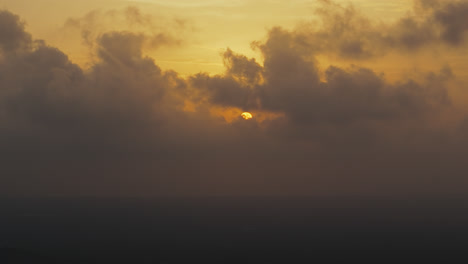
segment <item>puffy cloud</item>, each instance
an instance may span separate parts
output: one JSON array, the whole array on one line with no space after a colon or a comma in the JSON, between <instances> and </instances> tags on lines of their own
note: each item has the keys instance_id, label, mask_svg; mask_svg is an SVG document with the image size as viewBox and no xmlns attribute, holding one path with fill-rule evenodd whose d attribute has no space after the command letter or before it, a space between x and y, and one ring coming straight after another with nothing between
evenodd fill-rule
<instances>
[{"instance_id":1,"label":"puffy cloud","mask_svg":"<svg viewBox=\"0 0 468 264\"><path fill-rule=\"evenodd\" d=\"M429 1L417 0L415 6L415 10L406 16L392 23L376 22L363 15L351 5L347 6L342 6L331 1L322 1L322 7L316 11L320 18L318 23L311 23L296 32L294 37L311 49L317 52L327 52L331 55L349 59L366 59L376 56L380 56L394 50L400 50L408 52L413 52L424 47L436 47L441 44L453 47L464 47L466 43L466 37L468 30L464 18L468 13L468 1Z\"/></svg>"},{"instance_id":2,"label":"puffy cloud","mask_svg":"<svg viewBox=\"0 0 468 264\"><path fill-rule=\"evenodd\" d=\"M95 44L104 41L103 39L112 31L125 32L130 32L135 35L139 36L144 48L153 49L166 45L170 46L175 45L180 45L182 42L182 35L186 36L185 32L189 30L186 21L179 19L167 19L160 17L157 18L149 14L143 12L137 7L132 6L122 9L116 9L107 11L97 10L92 11L81 17L75 18L69 18L64 24L62 33L67 35L76 42L74 35L69 32L79 32L82 42L91 48L95 48Z\"/></svg>"},{"instance_id":3,"label":"puffy cloud","mask_svg":"<svg viewBox=\"0 0 468 264\"><path fill-rule=\"evenodd\" d=\"M1 109L5 118L3 129L2 143L11 151L19 144L27 148L34 148L34 144L44 147L44 151L67 151L72 152L77 149L87 149L92 152L94 147L98 150L108 147L113 151L130 148L128 141L134 137L136 146L144 146L146 142L138 143L138 135L154 133L163 118L161 101L169 89L177 89L184 85L173 72L164 72L149 58L142 56L141 51L144 36L125 32L112 32L102 36L98 43L98 62L89 70L85 71L68 60L67 56L57 49L41 44L25 53L7 56L1 67ZM178 106L173 105L174 110Z\"/></svg>"},{"instance_id":4,"label":"puffy cloud","mask_svg":"<svg viewBox=\"0 0 468 264\"><path fill-rule=\"evenodd\" d=\"M270 31L268 40L264 43L258 45L265 59L263 67L259 66L255 61L234 54L229 50L224 54L224 58L229 58L227 75L211 77L203 75L193 78L195 86L208 92L212 103L227 106L247 107L266 110L283 112L289 118L295 122L315 124L324 123L348 123L360 120L373 120L382 121L392 119L417 118L422 115L428 115L450 105L450 100L447 90L447 83L453 77L450 68L442 68L441 72L427 74L422 81L418 81L410 79L393 84L386 81L384 77L369 69L353 66L348 69L331 66L322 73L319 68L314 58L315 53L303 47L295 41L294 32L290 32L276 28ZM257 80L254 85L246 85L243 79L251 80ZM232 69L236 69L238 79L232 78ZM319 78L323 74L323 81Z\"/></svg>"},{"instance_id":5,"label":"puffy cloud","mask_svg":"<svg viewBox=\"0 0 468 264\"><path fill-rule=\"evenodd\" d=\"M434 20L438 22L442 27L442 31L441 36L443 40L453 45L457 45L461 44L466 40L466 36L468 31L468 26L466 22L466 17L468 13L468 1L457 1L455 2L449 2L441 7L434 10L433 15Z\"/></svg>"},{"instance_id":6,"label":"puffy cloud","mask_svg":"<svg viewBox=\"0 0 468 264\"><path fill-rule=\"evenodd\" d=\"M0 10L0 48L5 52L10 52L19 51L30 48L32 41L31 37L29 33L25 32L24 28L24 24L17 15L16 15L4 10Z\"/></svg>"},{"instance_id":7,"label":"puffy cloud","mask_svg":"<svg viewBox=\"0 0 468 264\"><path fill-rule=\"evenodd\" d=\"M246 56L235 54L232 50L228 49L223 55L224 62L226 67L226 75L231 76L238 79L238 81L244 82L250 84L258 83L261 79L262 67L253 59L248 59Z\"/></svg>"}]
</instances>

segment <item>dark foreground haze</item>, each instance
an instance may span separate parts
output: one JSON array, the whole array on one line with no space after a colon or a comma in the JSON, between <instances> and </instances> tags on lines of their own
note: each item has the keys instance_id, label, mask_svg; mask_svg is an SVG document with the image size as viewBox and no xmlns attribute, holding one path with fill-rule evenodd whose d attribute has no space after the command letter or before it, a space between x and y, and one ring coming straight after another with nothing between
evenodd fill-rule
<instances>
[{"instance_id":1,"label":"dark foreground haze","mask_svg":"<svg viewBox=\"0 0 468 264\"><path fill-rule=\"evenodd\" d=\"M410 198L395 200L373 197L282 197L126 198L55 198L2 198L0 205L0 263L315 263L339 262L344 263L359 260L370 260L375 263L389 262L394 263L433 260L443 263L462 256L467 245L468 231L467 199L422 199Z\"/></svg>"}]
</instances>

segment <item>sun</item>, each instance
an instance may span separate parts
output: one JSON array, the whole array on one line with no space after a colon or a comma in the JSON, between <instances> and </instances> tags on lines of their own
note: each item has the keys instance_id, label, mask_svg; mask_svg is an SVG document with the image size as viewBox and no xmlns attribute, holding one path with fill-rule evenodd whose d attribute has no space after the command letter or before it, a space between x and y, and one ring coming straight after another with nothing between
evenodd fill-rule
<instances>
[{"instance_id":1,"label":"sun","mask_svg":"<svg viewBox=\"0 0 468 264\"><path fill-rule=\"evenodd\" d=\"M246 120L252 119L253 117L253 115L251 113L247 112L243 112L241 115L241 117L245 119Z\"/></svg>"}]
</instances>

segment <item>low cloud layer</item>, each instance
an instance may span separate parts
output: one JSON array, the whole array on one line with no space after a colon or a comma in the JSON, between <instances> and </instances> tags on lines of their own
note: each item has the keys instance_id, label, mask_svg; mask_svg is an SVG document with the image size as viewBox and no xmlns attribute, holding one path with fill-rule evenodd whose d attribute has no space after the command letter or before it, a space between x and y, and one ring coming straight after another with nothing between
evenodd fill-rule
<instances>
[{"instance_id":1,"label":"low cloud layer","mask_svg":"<svg viewBox=\"0 0 468 264\"><path fill-rule=\"evenodd\" d=\"M228 49L222 56L227 71L221 75L198 74L182 78L175 71L163 71L152 58L143 55L145 44L178 45L178 41L130 30L100 32L82 36L94 46L95 62L89 69L83 69L69 60L63 52L31 37L20 18L7 11L0 11L0 151L1 165L0 192L12 194L99 194L103 195L218 194L439 194L463 193L468 171L464 163L468 146L467 123L468 111L455 102L454 94L464 90L467 80L458 79L450 65L440 65L438 70L390 82L383 73L359 65L322 67L316 56L329 53L359 60L382 53L389 49L406 54L411 50L435 44L441 53L446 49L461 49L465 46L467 23L462 18L467 15L466 1L421 1L416 2L415 13L390 25L374 25L351 7L343 8L325 0L322 11L322 28L316 30L272 28L264 41L253 43L264 59L262 63ZM135 9L126 10L128 25L152 23ZM239 116L242 111L251 111L255 118L245 121ZM172 36L171 32L158 29L158 36ZM83 26L80 21L68 21L69 26Z\"/></svg>"}]
</instances>

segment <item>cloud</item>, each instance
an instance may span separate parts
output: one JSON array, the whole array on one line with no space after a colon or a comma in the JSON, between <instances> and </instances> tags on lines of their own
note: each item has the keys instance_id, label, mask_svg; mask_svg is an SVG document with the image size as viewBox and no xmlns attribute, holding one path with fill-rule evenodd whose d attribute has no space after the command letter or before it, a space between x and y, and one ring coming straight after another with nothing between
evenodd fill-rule
<instances>
[{"instance_id":1,"label":"cloud","mask_svg":"<svg viewBox=\"0 0 468 264\"><path fill-rule=\"evenodd\" d=\"M415 4L415 9L403 18L391 23L386 23L374 21L362 14L353 5L343 6L330 1L321 1L322 5L316 12L320 18L318 22L310 23L303 26L295 34L294 38L316 52L325 52L331 55L347 59L367 59L377 56L381 56L391 51L397 50L407 52L413 52L427 47L435 48L440 45L462 48L466 46L466 36L468 31L464 18L468 12L468 1L429 1L417 0Z\"/></svg>"},{"instance_id":2,"label":"cloud","mask_svg":"<svg viewBox=\"0 0 468 264\"><path fill-rule=\"evenodd\" d=\"M144 39L144 47L153 49L165 45L180 45L182 41L181 35L188 31L186 21L179 19L173 19L157 18L149 14L142 12L138 7L130 6L123 9L108 10L110 11L95 10L88 13L82 17L74 18L69 18L65 23L63 28L64 34L73 31L79 31L82 39L83 43L90 47L94 48L94 44L96 44L103 35L113 31L127 31L137 35L141 35Z\"/></svg>"},{"instance_id":3,"label":"cloud","mask_svg":"<svg viewBox=\"0 0 468 264\"><path fill-rule=\"evenodd\" d=\"M0 10L0 48L5 52L11 52L24 50L29 48L32 43L31 35L24 31L24 24L17 15L16 15L4 10Z\"/></svg>"},{"instance_id":4,"label":"cloud","mask_svg":"<svg viewBox=\"0 0 468 264\"><path fill-rule=\"evenodd\" d=\"M69 61L67 56L57 49L41 44L27 52L8 57L2 66L2 97L1 101L2 111L8 122L3 131L7 133L2 143L13 146L21 140L9 141L10 137L24 137L26 148L28 144L38 144L48 146L43 150L60 151L67 149L72 153L74 149L93 148L99 149L109 147L113 149L125 148L126 141L137 133L151 133L163 118L159 112L161 100L169 89L175 89L183 85L175 74L162 72L160 68L154 64L153 60L141 55L142 43L144 39L142 35L123 32L112 32L101 37L98 42L98 62L90 70L86 71Z\"/></svg>"},{"instance_id":5,"label":"cloud","mask_svg":"<svg viewBox=\"0 0 468 264\"><path fill-rule=\"evenodd\" d=\"M217 75L201 73L183 78L173 71L165 71L142 52L149 41L161 46L168 40L137 31L113 30L102 32L89 39L95 49L94 64L88 69L83 69L69 60L66 54L42 41L33 40L18 17L6 11L1 11L0 20L9 22L0 25L0 157L5 163L0 169L0 190L5 193L116 194L249 194L384 193L392 195L419 193L463 193L466 182L465 150L468 145L466 134L467 109L461 108L456 104L451 90L454 86L461 91L465 82L457 78L450 66L440 65L439 70L389 81L382 72L360 65L323 67L317 56L327 52L342 53L333 46L324 50L311 43L302 29L291 30L275 27L269 31L265 40L254 42L253 47L262 54L263 62L252 59L228 49L222 56L226 69L225 73ZM421 1L421 10L434 18L438 12L452 11L448 3ZM344 9L351 16L340 32L354 36L355 11ZM146 18L134 9L127 9L132 24L146 24ZM245 121L236 112L251 111L255 118ZM405 30L413 30L417 33L425 22L413 28L407 25ZM381 27L393 34L399 26ZM439 41L460 45L445 38L442 32ZM228 122L219 116L235 114ZM342 17L332 16L332 24ZM459 6L465 2L450 2Z\"/></svg>"},{"instance_id":6,"label":"cloud","mask_svg":"<svg viewBox=\"0 0 468 264\"><path fill-rule=\"evenodd\" d=\"M294 32L289 32L279 28L274 28L269 33L268 39L265 43L257 44L265 59L263 67L254 61L235 54L230 49L222 56L229 61L226 75L211 77L204 75L198 75L192 79L195 86L202 90L207 91L213 103L221 105L284 112L287 117L295 122L316 124L323 123L348 123L360 120L383 120L410 118L417 118L450 106L450 99L448 95L446 82L450 81L452 74L450 68L442 68L440 73L429 73L421 82L410 79L391 84L382 76L369 69L356 66L345 69L335 66L331 66L322 73L317 65L313 52L296 43ZM319 78L323 74L323 81Z\"/></svg>"},{"instance_id":7,"label":"cloud","mask_svg":"<svg viewBox=\"0 0 468 264\"><path fill-rule=\"evenodd\" d=\"M459 45L463 43L466 39L466 35L468 31L468 26L465 19L468 12L468 1L459 1L457 2L449 2L441 7L433 11L433 17L442 27L442 31L441 36L443 40L453 45Z\"/></svg>"}]
</instances>

